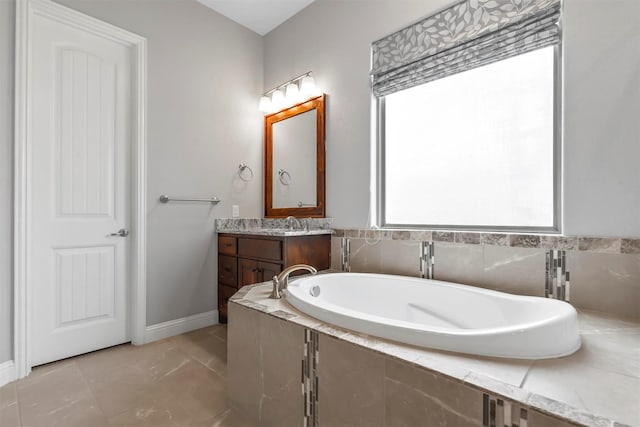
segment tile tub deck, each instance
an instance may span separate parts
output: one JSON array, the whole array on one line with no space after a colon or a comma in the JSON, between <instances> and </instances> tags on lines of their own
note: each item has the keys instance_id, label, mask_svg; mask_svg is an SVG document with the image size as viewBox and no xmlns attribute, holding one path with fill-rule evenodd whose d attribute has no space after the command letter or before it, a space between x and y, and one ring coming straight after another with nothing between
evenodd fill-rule
<instances>
[{"instance_id":1,"label":"tile tub deck","mask_svg":"<svg viewBox=\"0 0 640 427\"><path fill-rule=\"evenodd\" d=\"M566 422L557 425L615 426L640 426L640 322L618 318L594 311L578 310L583 347L571 356L548 360L516 360L471 356L416 347L354 332L321 322L300 312L287 303L285 299L277 300L268 299L272 284L267 283L248 286L240 290L229 302L270 315L339 340L350 343L419 368L434 372L469 386L562 420Z\"/></svg>"}]
</instances>

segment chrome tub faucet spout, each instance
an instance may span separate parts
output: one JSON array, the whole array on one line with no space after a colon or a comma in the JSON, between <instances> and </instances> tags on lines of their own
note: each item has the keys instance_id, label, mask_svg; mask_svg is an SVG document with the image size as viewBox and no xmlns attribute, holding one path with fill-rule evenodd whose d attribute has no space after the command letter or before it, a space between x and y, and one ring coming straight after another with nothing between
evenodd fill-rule
<instances>
[{"instance_id":1,"label":"chrome tub faucet spout","mask_svg":"<svg viewBox=\"0 0 640 427\"><path fill-rule=\"evenodd\" d=\"M313 274L317 273L317 269L309 265L303 264L297 264L287 268L277 275L273 277L273 287L272 292L269 298L276 299L280 299L282 296L282 291L287 288L288 284L288 278L291 273L300 270L306 270Z\"/></svg>"}]
</instances>

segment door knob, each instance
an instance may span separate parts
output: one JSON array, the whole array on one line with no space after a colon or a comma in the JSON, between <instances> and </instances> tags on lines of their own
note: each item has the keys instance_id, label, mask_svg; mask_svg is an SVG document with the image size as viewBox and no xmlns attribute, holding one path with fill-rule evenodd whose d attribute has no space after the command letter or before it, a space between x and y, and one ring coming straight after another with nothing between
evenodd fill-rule
<instances>
[{"instance_id":1,"label":"door knob","mask_svg":"<svg viewBox=\"0 0 640 427\"><path fill-rule=\"evenodd\" d=\"M109 234L108 236L126 237L130 234L129 233L128 229L122 228L115 233L114 233Z\"/></svg>"}]
</instances>

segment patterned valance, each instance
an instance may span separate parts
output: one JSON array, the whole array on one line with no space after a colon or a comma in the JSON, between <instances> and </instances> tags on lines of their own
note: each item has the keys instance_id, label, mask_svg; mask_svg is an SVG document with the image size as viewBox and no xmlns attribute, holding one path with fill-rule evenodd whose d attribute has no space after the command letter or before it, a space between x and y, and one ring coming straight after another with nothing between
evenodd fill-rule
<instances>
[{"instance_id":1,"label":"patterned valance","mask_svg":"<svg viewBox=\"0 0 640 427\"><path fill-rule=\"evenodd\" d=\"M559 0L465 0L449 8L373 43L372 48L372 65L373 91L376 96L383 96L437 79L560 42L560 30L559 25L561 5Z\"/></svg>"}]
</instances>

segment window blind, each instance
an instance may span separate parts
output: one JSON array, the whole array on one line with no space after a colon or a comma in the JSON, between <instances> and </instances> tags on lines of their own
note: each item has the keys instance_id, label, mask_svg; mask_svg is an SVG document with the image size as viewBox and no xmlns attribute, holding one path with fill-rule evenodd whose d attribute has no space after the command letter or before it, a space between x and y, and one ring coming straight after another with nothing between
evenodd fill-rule
<instances>
[{"instance_id":1,"label":"window blind","mask_svg":"<svg viewBox=\"0 0 640 427\"><path fill-rule=\"evenodd\" d=\"M465 0L449 8L381 39L372 44L372 68L373 94L379 97L474 68L554 44L560 43L560 26L561 0Z\"/></svg>"}]
</instances>

